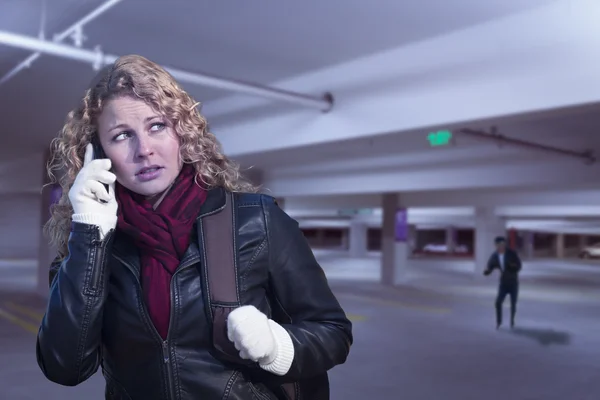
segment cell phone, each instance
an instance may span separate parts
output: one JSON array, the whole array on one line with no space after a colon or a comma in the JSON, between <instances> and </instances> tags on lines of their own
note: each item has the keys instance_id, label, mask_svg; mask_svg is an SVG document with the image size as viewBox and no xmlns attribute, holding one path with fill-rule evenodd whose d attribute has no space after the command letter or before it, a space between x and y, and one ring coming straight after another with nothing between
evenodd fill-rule
<instances>
[{"instance_id":1,"label":"cell phone","mask_svg":"<svg viewBox=\"0 0 600 400\"><path fill-rule=\"evenodd\" d=\"M107 158L105 153L97 137L95 135L91 141L92 145L94 154L94 159L102 159ZM109 193L109 185L107 184L102 184L106 187L107 193ZM103 202L105 201L100 200Z\"/></svg>"},{"instance_id":2,"label":"cell phone","mask_svg":"<svg viewBox=\"0 0 600 400\"><path fill-rule=\"evenodd\" d=\"M107 158L105 153L97 137L92 138L92 143L94 154L94 159L100 159Z\"/></svg>"}]
</instances>

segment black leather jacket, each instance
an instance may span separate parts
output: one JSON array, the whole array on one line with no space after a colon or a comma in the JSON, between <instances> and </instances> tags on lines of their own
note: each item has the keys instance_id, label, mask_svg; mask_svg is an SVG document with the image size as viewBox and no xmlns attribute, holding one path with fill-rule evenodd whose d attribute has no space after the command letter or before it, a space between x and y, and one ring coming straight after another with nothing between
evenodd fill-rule
<instances>
[{"instance_id":1,"label":"black leather jacket","mask_svg":"<svg viewBox=\"0 0 600 400\"><path fill-rule=\"evenodd\" d=\"M495 269L500 270L500 283L505 284L518 284L518 275L522 267L522 263L517 253L513 250L507 248L504 253L504 268L502 268L499 257L497 252L492 253L489 259L485 274L488 275Z\"/></svg>"},{"instance_id":2,"label":"black leather jacket","mask_svg":"<svg viewBox=\"0 0 600 400\"><path fill-rule=\"evenodd\" d=\"M324 275L296 222L281 210L270 196L255 194L235 194L238 260L242 303L254 306L278 322L291 334L296 356L289 371L284 377L277 377L253 365L246 367L227 365L213 357L211 335L201 293L202 288L198 265L202 260L203 246L196 235L172 279L171 288L172 309L168 339L163 341L150 320L141 294L138 250L118 229L112 231L100 242L97 226L73 223L69 243L69 257L53 263L50 274L51 286L48 306L37 338L37 361L48 380L72 387L88 379L101 367L106 381L106 400L226 400L277 399L272 388L283 382L301 382L297 387L301 400L329 399L328 370L346 360L352 341L351 324L330 289ZM225 190L218 188L211 190L198 218L215 211L225 204Z\"/></svg>"}]
</instances>

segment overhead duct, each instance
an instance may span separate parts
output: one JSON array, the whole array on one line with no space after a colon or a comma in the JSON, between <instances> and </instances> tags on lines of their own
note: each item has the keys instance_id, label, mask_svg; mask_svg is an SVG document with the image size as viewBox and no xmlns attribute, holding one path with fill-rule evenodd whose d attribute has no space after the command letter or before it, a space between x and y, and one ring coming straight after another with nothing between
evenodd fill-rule
<instances>
[{"instance_id":1,"label":"overhead duct","mask_svg":"<svg viewBox=\"0 0 600 400\"><path fill-rule=\"evenodd\" d=\"M221 89L290 103L306 107L315 108L325 112L330 111L333 105L333 96L329 93L319 96L313 96L255 84L220 77L203 73L194 73L168 67L164 68L176 79L182 82ZM114 62L119 56L103 53L98 45L93 51L85 49L4 31L0 31L0 44L65 58L91 64L95 69L99 69L106 65Z\"/></svg>"},{"instance_id":2,"label":"overhead duct","mask_svg":"<svg viewBox=\"0 0 600 400\"><path fill-rule=\"evenodd\" d=\"M76 46L80 47L83 41L83 34L82 30L84 26L98 17L123 0L109 0L98 7L65 30L64 31L53 36L53 42L59 43L71 37L76 45ZM41 56L41 52L35 52L13 68L0 79L0 85L5 83L17 74L24 69L28 68ZM44 34L43 28L39 34Z\"/></svg>"},{"instance_id":3,"label":"overhead duct","mask_svg":"<svg viewBox=\"0 0 600 400\"><path fill-rule=\"evenodd\" d=\"M466 128L458 130L457 133L467 135L481 139L492 140L499 144L509 144L523 147L535 150L567 156L581 159L588 164L592 164L596 162L596 158L592 151L582 151L580 152L542 144L515 138L508 137L498 132L496 127L492 127L490 133L483 131Z\"/></svg>"}]
</instances>

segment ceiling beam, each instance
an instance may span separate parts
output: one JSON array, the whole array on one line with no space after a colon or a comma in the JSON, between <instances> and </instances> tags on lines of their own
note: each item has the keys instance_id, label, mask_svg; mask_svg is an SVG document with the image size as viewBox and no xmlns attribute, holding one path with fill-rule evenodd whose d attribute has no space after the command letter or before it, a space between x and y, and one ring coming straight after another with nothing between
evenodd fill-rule
<instances>
[{"instance_id":1,"label":"ceiling beam","mask_svg":"<svg viewBox=\"0 0 600 400\"><path fill-rule=\"evenodd\" d=\"M319 196L334 196L399 192L404 194L411 192L463 190L476 190L485 191L510 187L528 190L553 186L557 188L579 185L590 185L597 181L599 169L596 165L589 166L566 160L545 161L539 162L531 160L506 163L499 162L477 165L459 164L437 168L395 169L367 170L351 173L322 173L318 175L308 175L273 179L267 178L263 185L276 196L283 197L314 195ZM472 205L471 199L463 198L464 203L458 205ZM438 205L446 205L443 197Z\"/></svg>"},{"instance_id":2,"label":"ceiling beam","mask_svg":"<svg viewBox=\"0 0 600 400\"><path fill-rule=\"evenodd\" d=\"M242 81L220 77L204 73L194 73L168 67L164 68L178 81L251 95L294 104L305 107L314 108L326 113L333 108L333 97L329 92L319 96L309 95ZM5 31L0 31L0 44L65 58L91 64L97 70L116 61L119 56L103 53L99 47L94 50L90 50Z\"/></svg>"}]
</instances>

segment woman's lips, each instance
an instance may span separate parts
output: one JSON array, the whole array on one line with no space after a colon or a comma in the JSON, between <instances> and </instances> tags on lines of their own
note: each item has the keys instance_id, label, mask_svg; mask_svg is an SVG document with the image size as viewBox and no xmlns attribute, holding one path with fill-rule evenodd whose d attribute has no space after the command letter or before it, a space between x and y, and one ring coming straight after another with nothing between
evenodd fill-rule
<instances>
[{"instance_id":1,"label":"woman's lips","mask_svg":"<svg viewBox=\"0 0 600 400\"><path fill-rule=\"evenodd\" d=\"M157 178L161 175L163 167L153 166L151 167L144 168L138 172L137 176L140 181L145 182L153 180Z\"/></svg>"}]
</instances>

